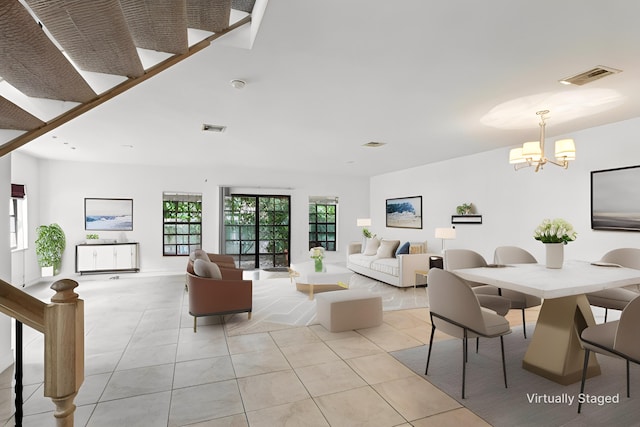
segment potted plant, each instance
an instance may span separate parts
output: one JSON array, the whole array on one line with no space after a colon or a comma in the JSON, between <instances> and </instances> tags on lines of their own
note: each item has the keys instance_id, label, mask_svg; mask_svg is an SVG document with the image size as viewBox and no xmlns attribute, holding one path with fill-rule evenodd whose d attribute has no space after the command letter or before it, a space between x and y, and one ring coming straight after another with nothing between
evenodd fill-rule
<instances>
[{"instance_id":1,"label":"potted plant","mask_svg":"<svg viewBox=\"0 0 640 427\"><path fill-rule=\"evenodd\" d=\"M564 256L563 255L564 251L563 248L567 243L576 240L577 234L570 223L561 218L555 219L544 219L540 225L534 231L534 239L540 241L545 244L546 252L546 264L548 268L562 268Z\"/></svg>"},{"instance_id":2,"label":"potted plant","mask_svg":"<svg viewBox=\"0 0 640 427\"><path fill-rule=\"evenodd\" d=\"M456 211L458 215L468 215L472 213L473 208L472 203L464 203L456 207Z\"/></svg>"},{"instance_id":3,"label":"potted plant","mask_svg":"<svg viewBox=\"0 0 640 427\"><path fill-rule=\"evenodd\" d=\"M42 277L52 276L59 273L61 264L62 255L66 245L65 235L61 227L58 224L54 223L49 225L41 225L36 230L38 236L35 242L37 255L39 264L42 269Z\"/></svg>"}]
</instances>

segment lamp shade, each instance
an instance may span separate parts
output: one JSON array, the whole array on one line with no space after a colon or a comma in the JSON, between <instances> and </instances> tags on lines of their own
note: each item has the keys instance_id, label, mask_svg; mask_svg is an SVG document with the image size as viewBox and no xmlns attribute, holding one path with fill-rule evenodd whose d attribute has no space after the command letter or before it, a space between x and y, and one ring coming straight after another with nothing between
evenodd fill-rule
<instances>
[{"instance_id":1,"label":"lamp shade","mask_svg":"<svg viewBox=\"0 0 640 427\"><path fill-rule=\"evenodd\" d=\"M514 148L510 150L509 157L509 163L512 164L524 163L526 160L522 154L522 147L517 147L519 148Z\"/></svg>"},{"instance_id":2,"label":"lamp shade","mask_svg":"<svg viewBox=\"0 0 640 427\"><path fill-rule=\"evenodd\" d=\"M573 139L562 139L555 142L555 155L556 159L561 160L575 160L576 155L575 144Z\"/></svg>"},{"instance_id":3,"label":"lamp shade","mask_svg":"<svg viewBox=\"0 0 640 427\"><path fill-rule=\"evenodd\" d=\"M371 226L371 222L372 223L370 218L358 218L357 221L357 226L360 227L364 227Z\"/></svg>"},{"instance_id":4,"label":"lamp shade","mask_svg":"<svg viewBox=\"0 0 640 427\"><path fill-rule=\"evenodd\" d=\"M448 227L445 227L441 228L436 228L435 231L435 238L444 239L455 239L456 237L456 232L455 228Z\"/></svg>"},{"instance_id":5,"label":"lamp shade","mask_svg":"<svg viewBox=\"0 0 640 427\"><path fill-rule=\"evenodd\" d=\"M532 161L536 161L540 160L542 155L540 141L534 141L532 142L524 142L522 149L522 156L527 159L531 159Z\"/></svg>"}]
</instances>

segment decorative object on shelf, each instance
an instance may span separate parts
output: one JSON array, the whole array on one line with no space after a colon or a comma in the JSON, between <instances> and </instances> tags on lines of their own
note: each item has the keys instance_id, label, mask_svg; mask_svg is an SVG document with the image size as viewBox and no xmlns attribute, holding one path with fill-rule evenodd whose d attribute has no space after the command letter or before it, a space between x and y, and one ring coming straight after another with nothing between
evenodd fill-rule
<instances>
[{"instance_id":1,"label":"decorative object on shelf","mask_svg":"<svg viewBox=\"0 0 640 427\"><path fill-rule=\"evenodd\" d=\"M42 269L42 276L45 277L56 275L60 272L61 260L66 244L66 240L65 235L61 227L58 224L54 223L49 225L42 225L37 227L36 231L38 235L35 242L37 255L39 264Z\"/></svg>"},{"instance_id":2,"label":"decorative object on shelf","mask_svg":"<svg viewBox=\"0 0 640 427\"><path fill-rule=\"evenodd\" d=\"M456 213L459 215L469 215L473 213L473 204L471 203L464 203L456 207Z\"/></svg>"},{"instance_id":3,"label":"decorative object on shelf","mask_svg":"<svg viewBox=\"0 0 640 427\"><path fill-rule=\"evenodd\" d=\"M323 272L324 270L323 260L325 252L324 248L322 247L315 247L310 250L310 257L314 259L314 266L315 272Z\"/></svg>"},{"instance_id":4,"label":"decorative object on shelf","mask_svg":"<svg viewBox=\"0 0 640 427\"><path fill-rule=\"evenodd\" d=\"M133 199L115 199L93 198L85 198L85 230L89 231L98 230L123 231L129 231L133 230L133 225L132 221L133 213Z\"/></svg>"},{"instance_id":5,"label":"decorative object on shelf","mask_svg":"<svg viewBox=\"0 0 640 427\"><path fill-rule=\"evenodd\" d=\"M414 196L412 197L407 197L391 199L386 199L386 226L392 228L405 228L422 229L422 196Z\"/></svg>"},{"instance_id":6,"label":"decorative object on shelf","mask_svg":"<svg viewBox=\"0 0 640 427\"><path fill-rule=\"evenodd\" d=\"M531 166L535 166L535 172L541 170L545 164L550 163L567 169L570 161L575 160L576 156L575 144L573 139L564 139L555 141L555 161L547 158L545 155L545 115L549 113L549 110L542 110L535 113L540 117L540 136L538 141L526 142L520 147L511 149L509 156L509 163L514 164L515 170Z\"/></svg>"},{"instance_id":7,"label":"decorative object on shelf","mask_svg":"<svg viewBox=\"0 0 640 427\"><path fill-rule=\"evenodd\" d=\"M564 245L571 241L575 240L577 236L577 232L573 228L573 226L562 218L557 218L552 220L548 219L544 219L542 223L534 230L534 239L538 240L545 244L546 252L546 264L547 268L562 268L563 260Z\"/></svg>"},{"instance_id":8,"label":"decorative object on shelf","mask_svg":"<svg viewBox=\"0 0 640 427\"><path fill-rule=\"evenodd\" d=\"M482 215L472 215L468 214L470 215L452 215L451 219L451 223L454 224L482 224Z\"/></svg>"},{"instance_id":9,"label":"decorative object on shelf","mask_svg":"<svg viewBox=\"0 0 640 427\"><path fill-rule=\"evenodd\" d=\"M612 169L591 171L591 229L598 230L640 231L640 209L637 202L638 198L638 183L640 179L640 165Z\"/></svg>"},{"instance_id":10,"label":"decorative object on shelf","mask_svg":"<svg viewBox=\"0 0 640 427\"><path fill-rule=\"evenodd\" d=\"M442 253L444 253L445 247L445 240L451 240L456 238L456 232L455 227L444 227L442 228L436 228L435 231L435 238L442 239Z\"/></svg>"}]
</instances>

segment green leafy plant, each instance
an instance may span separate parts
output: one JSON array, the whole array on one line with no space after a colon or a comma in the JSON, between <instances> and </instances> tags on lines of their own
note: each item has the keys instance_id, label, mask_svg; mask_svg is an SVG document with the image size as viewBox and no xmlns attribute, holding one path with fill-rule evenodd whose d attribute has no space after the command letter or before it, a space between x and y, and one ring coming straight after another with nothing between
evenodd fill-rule
<instances>
[{"instance_id":1,"label":"green leafy plant","mask_svg":"<svg viewBox=\"0 0 640 427\"><path fill-rule=\"evenodd\" d=\"M365 238L372 238L373 236L373 235L365 226L362 230L362 233Z\"/></svg>"},{"instance_id":2,"label":"green leafy plant","mask_svg":"<svg viewBox=\"0 0 640 427\"><path fill-rule=\"evenodd\" d=\"M59 273L61 264L62 255L66 245L66 240L65 235L62 229L59 225L54 223L50 225L41 225L36 230L38 236L35 242L38 261L40 267L54 267L54 274Z\"/></svg>"},{"instance_id":3,"label":"green leafy plant","mask_svg":"<svg viewBox=\"0 0 640 427\"><path fill-rule=\"evenodd\" d=\"M95 240L99 239L99 235L97 234L86 234L86 239L89 240Z\"/></svg>"},{"instance_id":4,"label":"green leafy plant","mask_svg":"<svg viewBox=\"0 0 640 427\"><path fill-rule=\"evenodd\" d=\"M552 220L548 219L544 219L542 223L534 230L534 239L542 242L543 243L562 243L566 244L571 241L575 240L577 236L577 232L573 230L573 226L562 218L557 218Z\"/></svg>"},{"instance_id":5,"label":"green leafy plant","mask_svg":"<svg viewBox=\"0 0 640 427\"><path fill-rule=\"evenodd\" d=\"M467 215L472 213L473 207L472 203L465 203L456 207L456 211L458 215Z\"/></svg>"}]
</instances>

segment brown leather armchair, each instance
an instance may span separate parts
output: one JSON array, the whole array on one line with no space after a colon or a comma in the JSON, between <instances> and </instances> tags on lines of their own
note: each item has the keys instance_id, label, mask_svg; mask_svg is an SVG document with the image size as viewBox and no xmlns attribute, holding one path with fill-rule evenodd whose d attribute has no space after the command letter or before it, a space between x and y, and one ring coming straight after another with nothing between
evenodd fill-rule
<instances>
[{"instance_id":1,"label":"brown leather armchair","mask_svg":"<svg viewBox=\"0 0 640 427\"><path fill-rule=\"evenodd\" d=\"M219 268L222 279L198 276L193 272L187 272L187 286L189 301L189 312L194 318L194 332L197 332L197 317L248 312L248 318L251 319L252 307L252 280L242 280L242 270ZM200 272L199 265L194 269ZM196 260L197 264L204 261Z\"/></svg>"}]
</instances>

